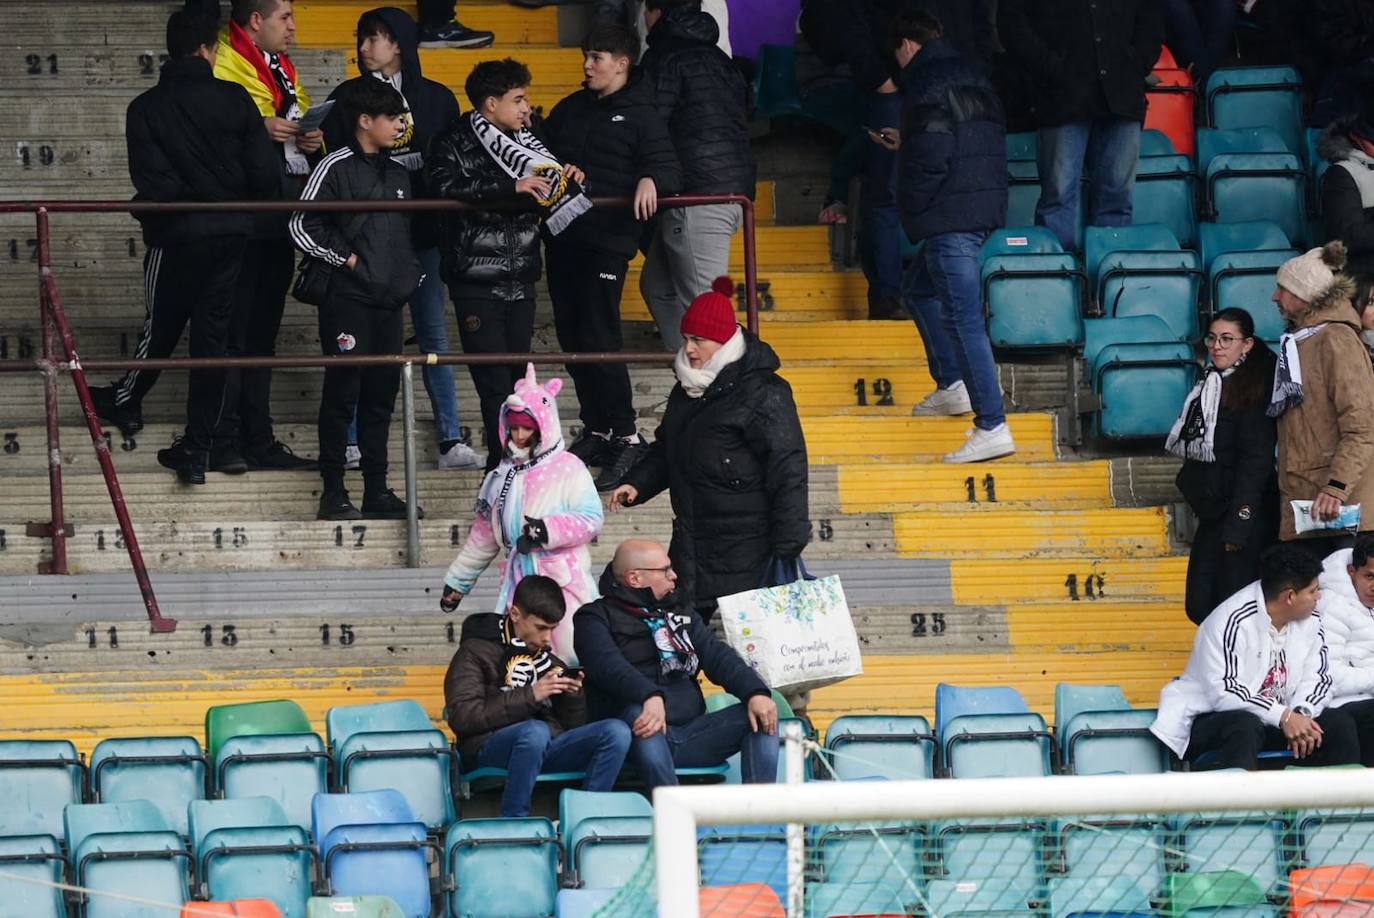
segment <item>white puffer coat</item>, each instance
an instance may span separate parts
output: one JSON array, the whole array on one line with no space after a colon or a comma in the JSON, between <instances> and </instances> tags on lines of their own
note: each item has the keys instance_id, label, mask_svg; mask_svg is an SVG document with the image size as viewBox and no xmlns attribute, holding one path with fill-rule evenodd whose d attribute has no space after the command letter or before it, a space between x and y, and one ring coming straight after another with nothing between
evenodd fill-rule
<instances>
[{"instance_id":1,"label":"white puffer coat","mask_svg":"<svg viewBox=\"0 0 1374 918\"><path fill-rule=\"evenodd\" d=\"M1331 707L1336 707L1350 702L1374 698L1374 612L1364 606L1358 598L1347 570L1351 560L1351 549L1342 549L1331 554L1325 560L1320 580L1321 594L1317 607L1328 645L1330 673L1333 681Z\"/></svg>"}]
</instances>

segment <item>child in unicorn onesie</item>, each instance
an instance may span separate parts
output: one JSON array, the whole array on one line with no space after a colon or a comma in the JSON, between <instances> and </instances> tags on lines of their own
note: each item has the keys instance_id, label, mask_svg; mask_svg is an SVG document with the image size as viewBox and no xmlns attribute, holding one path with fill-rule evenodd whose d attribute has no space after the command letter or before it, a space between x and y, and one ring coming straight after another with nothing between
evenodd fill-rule
<instances>
[{"instance_id":1,"label":"child in unicorn onesie","mask_svg":"<svg viewBox=\"0 0 1374 918\"><path fill-rule=\"evenodd\" d=\"M589 543L600 533L603 523L602 504L586 466L564 447L556 399L563 382L557 377L540 386L532 363L499 412L498 433L505 448L503 461L485 477L474 505L474 520L464 542L445 577L441 608L452 612L492 561L502 552L500 593L496 605L497 614L505 614L519 580L534 573L552 578L561 588L568 608L574 611L599 595L590 571ZM565 662L576 663L572 637L572 614L566 615L552 634L552 652Z\"/></svg>"}]
</instances>

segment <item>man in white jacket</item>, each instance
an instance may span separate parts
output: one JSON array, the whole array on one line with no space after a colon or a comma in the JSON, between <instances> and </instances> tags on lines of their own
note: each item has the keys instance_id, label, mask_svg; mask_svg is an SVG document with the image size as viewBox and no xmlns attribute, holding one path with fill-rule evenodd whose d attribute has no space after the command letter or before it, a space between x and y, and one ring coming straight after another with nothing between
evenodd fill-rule
<instances>
[{"instance_id":1,"label":"man in white jacket","mask_svg":"<svg viewBox=\"0 0 1374 918\"><path fill-rule=\"evenodd\" d=\"M1358 536L1352 548L1339 550L1326 557L1320 579L1321 593L1317 608L1329 648L1329 663L1332 685L1329 706L1348 715L1354 724L1360 748L1360 762L1367 766L1374 765L1374 532Z\"/></svg>"},{"instance_id":2,"label":"man in white jacket","mask_svg":"<svg viewBox=\"0 0 1374 918\"><path fill-rule=\"evenodd\" d=\"M1320 562L1300 546L1281 544L1270 549L1261 557L1261 579L1227 598L1199 627L1185 672L1161 690L1158 716L1150 730L1181 759L1211 767L1257 769L1259 752L1286 749L1307 765L1351 764L1360 759L1355 726L1347 714L1328 707L1332 682L1321 618L1314 614L1319 594Z\"/></svg>"}]
</instances>

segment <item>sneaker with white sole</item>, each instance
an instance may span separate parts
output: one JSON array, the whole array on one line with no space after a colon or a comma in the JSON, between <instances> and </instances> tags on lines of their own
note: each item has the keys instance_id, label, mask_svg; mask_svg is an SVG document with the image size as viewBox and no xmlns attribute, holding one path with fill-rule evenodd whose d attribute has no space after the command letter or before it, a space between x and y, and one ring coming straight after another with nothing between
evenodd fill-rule
<instances>
[{"instance_id":1,"label":"sneaker with white sole","mask_svg":"<svg viewBox=\"0 0 1374 918\"><path fill-rule=\"evenodd\" d=\"M1013 439L1008 426L1005 422L990 430L974 429L966 438L963 444L958 450L944 455L944 462L955 464L981 462L1013 454L1015 450Z\"/></svg>"},{"instance_id":2,"label":"sneaker with white sole","mask_svg":"<svg viewBox=\"0 0 1374 918\"><path fill-rule=\"evenodd\" d=\"M962 380L947 388L938 388L913 407L911 414L915 416L952 416L970 413L972 408L968 392Z\"/></svg>"},{"instance_id":3,"label":"sneaker with white sole","mask_svg":"<svg viewBox=\"0 0 1374 918\"><path fill-rule=\"evenodd\" d=\"M483 457L478 455L472 448L461 442L457 442L446 451L439 453L437 465L438 470L447 470L480 468L484 461Z\"/></svg>"},{"instance_id":4,"label":"sneaker with white sole","mask_svg":"<svg viewBox=\"0 0 1374 918\"><path fill-rule=\"evenodd\" d=\"M360 448L355 444L346 444L344 469L348 470L357 470L360 466L361 457Z\"/></svg>"}]
</instances>

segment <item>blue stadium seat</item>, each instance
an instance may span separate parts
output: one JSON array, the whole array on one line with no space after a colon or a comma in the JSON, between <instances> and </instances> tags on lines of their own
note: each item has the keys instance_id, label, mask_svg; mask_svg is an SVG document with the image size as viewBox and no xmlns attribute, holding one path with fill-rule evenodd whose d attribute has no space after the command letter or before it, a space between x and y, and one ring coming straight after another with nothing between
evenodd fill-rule
<instances>
[{"instance_id":1,"label":"blue stadium seat","mask_svg":"<svg viewBox=\"0 0 1374 918\"><path fill-rule=\"evenodd\" d=\"M1212 129L1202 128L1197 131L1197 168L1200 175L1205 175L1213 160L1219 156L1230 154L1285 154L1291 152L1280 134L1268 127L1252 127L1240 129Z\"/></svg>"},{"instance_id":2,"label":"blue stadium seat","mask_svg":"<svg viewBox=\"0 0 1374 918\"><path fill-rule=\"evenodd\" d=\"M1050 918L1072 918L1078 916L1137 916L1141 918L1153 918L1154 913L1147 893L1129 878L1118 876L1102 876L1087 878L1066 878L1052 879L1049 886Z\"/></svg>"},{"instance_id":3,"label":"blue stadium seat","mask_svg":"<svg viewBox=\"0 0 1374 918\"><path fill-rule=\"evenodd\" d=\"M1133 710L1117 685L1080 685L1058 683L1055 695L1055 734L1060 746L1060 758L1065 774L1156 773L1168 770L1167 752L1148 730L1156 712L1152 710Z\"/></svg>"},{"instance_id":4,"label":"blue stadium seat","mask_svg":"<svg viewBox=\"0 0 1374 918\"><path fill-rule=\"evenodd\" d=\"M1107 439L1131 439L1164 437L1171 428L1181 404L1195 382L1198 366L1191 344L1178 341L1173 330L1161 319L1152 315L1086 320L1085 326L1084 360L1088 368L1091 387L1101 403L1092 416L1090 426L1093 432Z\"/></svg>"},{"instance_id":5,"label":"blue stadium seat","mask_svg":"<svg viewBox=\"0 0 1374 918\"><path fill-rule=\"evenodd\" d=\"M1282 248L1270 250L1231 252L1217 256L1210 267L1208 284L1212 311L1219 312L1228 308L1240 308L1246 310L1254 320L1256 336L1265 341L1277 341L1284 331L1284 321L1270 299L1275 288L1277 269L1287 260L1299 254L1295 249Z\"/></svg>"},{"instance_id":6,"label":"blue stadium seat","mask_svg":"<svg viewBox=\"0 0 1374 918\"><path fill-rule=\"evenodd\" d=\"M7 802L0 810L0 836L48 835L57 840L64 838L63 810L66 805L82 803L87 772L72 742L65 740L0 740L0 799Z\"/></svg>"},{"instance_id":7,"label":"blue stadium seat","mask_svg":"<svg viewBox=\"0 0 1374 918\"><path fill-rule=\"evenodd\" d=\"M918 915L919 904L924 894L920 889L904 888L878 883L821 883L808 884L805 898L806 918L846 918L857 915Z\"/></svg>"},{"instance_id":8,"label":"blue stadium seat","mask_svg":"<svg viewBox=\"0 0 1374 918\"><path fill-rule=\"evenodd\" d=\"M198 740L189 736L172 737L120 738L102 740L95 746L90 761L91 802L117 802L142 799L152 801L162 812L168 823L183 836L188 835L187 808L189 802L206 798L206 760Z\"/></svg>"},{"instance_id":9,"label":"blue stadium seat","mask_svg":"<svg viewBox=\"0 0 1374 918\"><path fill-rule=\"evenodd\" d=\"M1073 254L993 255L982 263L981 284L990 340L994 347L1012 349L1072 348L1082 344L1084 277Z\"/></svg>"},{"instance_id":10,"label":"blue stadium seat","mask_svg":"<svg viewBox=\"0 0 1374 918\"><path fill-rule=\"evenodd\" d=\"M336 897L313 897L307 903L306 918L337 918L345 914L352 918L404 918L404 913L398 904L386 896L340 896Z\"/></svg>"},{"instance_id":11,"label":"blue stadium seat","mask_svg":"<svg viewBox=\"0 0 1374 918\"><path fill-rule=\"evenodd\" d=\"M644 796L631 792L593 792L565 788L559 796L559 829L564 843L564 864L573 885L590 887L623 885L638 870L652 833L652 806Z\"/></svg>"},{"instance_id":12,"label":"blue stadium seat","mask_svg":"<svg viewBox=\"0 0 1374 918\"><path fill-rule=\"evenodd\" d=\"M1199 250L1202 257L1204 270L1211 271L1216 259L1223 254L1264 250L1287 250L1292 247L1289 239L1278 225L1268 219L1248 222L1216 223L1203 223L1199 225Z\"/></svg>"},{"instance_id":13,"label":"blue stadium seat","mask_svg":"<svg viewBox=\"0 0 1374 918\"><path fill-rule=\"evenodd\" d=\"M1038 133L1034 131L1010 133L1005 134L1005 149L1008 162L1036 162L1038 153Z\"/></svg>"},{"instance_id":14,"label":"blue stadium seat","mask_svg":"<svg viewBox=\"0 0 1374 918\"><path fill-rule=\"evenodd\" d=\"M934 765L937 740L926 717L907 715L842 715L831 722L825 734L825 748L833 753L831 764L836 778L843 780L875 776L895 779L934 778Z\"/></svg>"},{"instance_id":15,"label":"blue stadium seat","mask_svg":"<svg viewBox=\"0 0 1374 918\"><path fill-rule=\"evenodd\" d=\"M551 822L547 818L525 818L463 819L450 826L446 835L444 863L455 884L447 899L448 914L454 918L521 918L554 914L558 880L559 840ZM512 891L516 882L519 892Z\"/></svg>"},{"instance_id":16,"label":"blue stadium seat","mask_svg":"<svg viewBox=\"0 0 1374 918\"><path fill-rule=\"evenodd\" d=\"M1306 204L1306 173L1296 155L1260 153L1256 154L1223 154L1214 158L1207 167L1205 191L1208 211L1216 222L1228 223L1269 220L1279 225L1289 239L1297 243L1305 240L1309 232Z\"/></svg>"},{"instance_id":17,"label":"blue stadium seat","mask_svg":"<svg viewBox=\"0 0 1374 918\"><path fill-rule=\"evenodd\" d=\"M770 886L782 901L787 894L786 845L785 825L753 824L747 825L704 827L698 830L698 842L701 885L708 886L758 883Z\"/></svg>"},{"instance_id":18,"label":"blue stadium seat","mask_svg":"<svg viewBox=\"0 0 1374 918\"><path fill-rule=\"evenodd\" d=\"M82 899L78 913L85 918L140 918L149 912L143 903L107 897L103 893L180 905L188 900L188 853L181 838L151 801L140 800L116 803L68 805L64 813L65 835L72 865L74 885L89 887Z\"/></svg>"},{"instance_id":19,"label":"blue stadium seat","mask_svg":"<svg viewBox=\"0 0 1374 918\"><path fill-rule=\"evenodd\" d=\"M413 816L432 830L442 829L457 817L451 780L453 753L444 734L435 728L419 704L409 699L331 708L327 715L327 727L337 789L345 793L390 788L400 790L407 800Z\"/></svg>"},{"instance_id":20,"label":"blue stadium seat","mask_svg":"<svg viewBox=\"0 0 1374 918\"><path fill-rule=\"evenodd\" d=\"M1169 228L1184 246L1192 245L1196 237L1196 178L1191 158L1180 154L1141 156L1138 161L1132 195L1133 203L1132 220L1140 224L1160 224Z\"/></svg>"},{"instance_id":21,"label":"blue stadium seat","mask_svg":"<svg viewBox=\"0 0 1374 918\"><path fill-rule=\"evenodd\" d=\"M1173 156L1180 153L1166 133L1156 129L1144 129L1140 132L1139 151L1139 157Z\"/></svg>"},{"instance_id":22,"label":"blue stadium seat","mask_svg":"<svg viewBox=\"0 0 1374 918\"><path fill-rule=\"evenodd\" d=\"M430 846L425 825L414 819L403 796L393 789L345 794L316 794L312 801L313 836L319 848L325 884L333 896L382 895L394 900L408 918L429 918L431 907L429 872L426 851Z\"/></svg>"},{"instance_id":23,"label":"blue stadium seat","mask_svg":"<svg viewBox=\"0 0 1374 918\"><path fill-rule=\"evenodd\" d=\"M315 871L315 850L306 831L290 823L278 801L267 797L248 797L231 800L191 802L187 810L198 895L208 899L265 898L274 902L284 918L304 918Z\"/></svg>"},{"instance_id":24,"label":"blue stadium seat","mask_svg":"<svg viewBox=\"0 0 1374 918\"><path fill-rule=\"evenodd\" d=\"M1045 893L1048 828L1044 821L1024 819L963 819L939 822L930 829L929 866L945 879L930 881L928 894L934 915L957 911L1019 910L1029 908L1032 901L1043 901Z\"/></svg>"},{"instance_id":25,"label":"blue stadium seat","mask_svg":"<svg viewBox=\"0 0 1374 918\"><path fill-rule=\"evenodd\" d=\"M1353 863L1374 863L1374 813L1359 809L1322 809L1318 810L1299 810L1294 815L1294 828L1298 841L1301 866L1312 867Z\"/></svg>"},{"instance_id":26,"label":"blue stadium seat","mask_svg":"<svg viewBox=\"0 0 1374 918\"><path fill-rule=\"evenodd\" d=\"M68 918L62 890L53 885L64 881L64 858L57 838L48 835L0 837L0 914L21 918Z\"/></svg>"},{"instance_id":27,"label":"blue stadium seat","mask_svg":"<svg viewBox=\"0 0 1374 918\"><path fill-rule=\"evenodd\" d=\"M992 231L987 237L980 248L979 257L980 264L995 256L1013 255L1061 254L1064 250L1052 232L1045 227L1027 225L1023 226L1009 226Z\"/></svg>"},{"instance_id":28,"label":"blue stadium seat","mask_svg":"<svg viewBox=\"0 0 1374 918\"><path fill-rule=\"evenodd\" d=\"M1021 695L1015 689L1004 686L978 687L963 687L940 682L936 688L936 734L942 738L952 718L974 714L1028 713L1029 709Z\"/></svg>"},{"instance_id":29,"label":"blue stadium seat","mask_svg":"<svg viewBox=\"0 0 1374 918\"><path fill-rule=\"evenodd\" d=\"M988 777L1049 775L1052 770L1052 741L1042 717L1029 711L1019 693L1007 687L968 688L941 683L936 688L936 720L944 772L951 777Z\"/></svg>"},{"instance_id":30,"label":"blue stadium seat","mask_svg":"<svg viewBox=\"0 0 1374 918\"><path fill-rule=\"evenodd\" d=\"M1183 867L1192 872L1231 870L1246 874L1266 892L1279 892L1279 886L1287 877L1285 842L1289 828L1287 820L1273 812L1201 812L1172 815L1176 844Z\"/></svg>"},{"instance_id":31,"label":"blue stadium seat","mask_svg":"<svg viewBox=\"0 0 1374 918\"><path fill-rule=\"evenodd\" d=\"M879 884L909 890L918 886L923 876L923 858L927 828L917 822L891 820L812 825L808 828L810 856L819 864L820 878L829 883Z\"/></svg>"},{"instance_id":32,"label":"blue stadium seat","mask_svg":"<svg viewBox=\"0 0 1374 918\"><path fill-rule=\"evenodd\" d=\"M1068 878L1089 879L1106 876L1118 876L1128 879L1149 895L1163 888L1166 872L1166 854L1171 837L1165 817L1142 814L1135 817L1116 815L1065 817L1055 822L1054 835L1057 851L1057 868Z\"/></svg>"},{"instance_id":33,"label":"blue stadium seat","mask_svg":"<svg viewBox=\"0 0 1374 918\"><path fill-rule=\"evenodd\" d=\"M228 738L220 745L215 762L216 786L221 797L231 799L245 797L270 796L282 805L290 823L308 830L312 823L311 807L314 796L327 791L328 754L320 737L313 733L276 735L239 735Z\"/></svg>"},{"instance_id":34,"label":"blue stadium seat","mask_svg":"<svg viewBox=\"0 0 1374 918\"><path fill-rule=\"evenodd\" d=\"M1206 106L1208 122L1215 128L1267 127L1277 132L1291 153L1300 154L1303 148L1301 82L1297 71L1287 66L1221 68L1211 73L1206 86Z\"/></svg>"}]
</instances>

